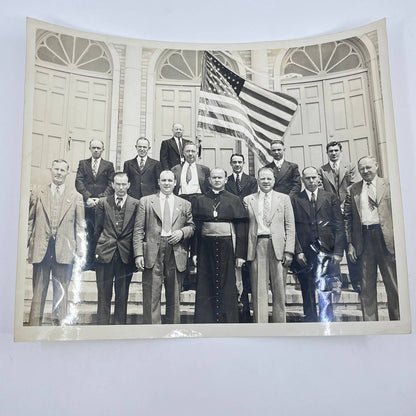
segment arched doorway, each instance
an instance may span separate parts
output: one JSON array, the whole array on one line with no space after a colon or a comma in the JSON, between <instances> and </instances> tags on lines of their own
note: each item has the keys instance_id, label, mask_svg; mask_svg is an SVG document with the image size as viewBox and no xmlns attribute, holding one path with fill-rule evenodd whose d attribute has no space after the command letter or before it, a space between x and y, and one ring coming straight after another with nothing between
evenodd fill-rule
<instances>
[{"instance_id":1,"label":"arched doorway","mask_svg":"<svg viewBox=\"0 0 416 416\"><path fill-rule=\"evenodd\" d=\"M161 141L170 138L172 134L172 123L177 122L183 123L185 129L184 136L192 141L201 140L202 145L201 162L211 168L217 166L228 168L231 154L238 151L248 155L246 146L234 140L216 137L211 134L206 133L202 136L196 131L199 94L200 88L203 51L189 50L165 50L161 55L156 65L155 72L156 76L155 95L155 111L154 132L155 142L153 155L158 159ZM226 65L236 73L240 72L236 62L221 52L212 52L216 58Z\"/></svg>"},{"instance_id":2,"label":"arched doorway","mask_svg":"<svg viewBox=\"0 0 416 416\"><path fill-rule=\"evenodd\" d=\"M33 128L31 185L46 184L50 179L49 169L52 159L63 158L69 162L72 178L66 182L72 185L79 160L89 157L88 143L92 138L104 141L107 152L109 147L111 98L113 69L110 53L104 43L73 36L42 31L38 36L36 47Z\"/></svg>"},{"instance_id":3,"label":"arched doorway","mask_svg":"<svg viewBox=\"0 0 416 416\"><path fill-rule=\"evenodd\" d=\"M326 144L334 139L343 142L343 151L345 159L355 162L363 155L374 154L376 150L371 109L369 97L368 74L363 55L353 41L345 40L315 45L300 47L287 50L281 63L280 70L281 89L297 98L300 105L286 138L286 146L289 152L288 157L302 168L307 165L320 166L326 162Z\"/></svg>"}]
</instances>

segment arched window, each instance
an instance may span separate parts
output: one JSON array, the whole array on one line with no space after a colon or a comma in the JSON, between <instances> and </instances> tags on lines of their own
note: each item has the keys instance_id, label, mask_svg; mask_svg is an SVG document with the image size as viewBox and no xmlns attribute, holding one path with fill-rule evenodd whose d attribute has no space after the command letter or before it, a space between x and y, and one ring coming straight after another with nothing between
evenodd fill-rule
<instances>
[{"instance_id":1,"label":"arched window","mask_svg":"<svg viewBox=\"0 0 416 416\"><path fill-rule=\"evenodd\" d=\"M84 38L76 37L63 34L48 33L37 45L36 54L36 59L57 67L63 67L71 72L84 71L91 71L102 74L107 77L111 77L112 71L111 59L106 51L105 47L102 43Z\"/></svg>"},{"instance_id":2,"label":"arched window","mask_svg":"<svg viewBox=\"0 0 416 416\"><path fill-rule=\"evenodd\" d=\"M351 43L344 41L337 41L316 45L299 47L289 50L283 62L283 75L296 74L303 76L321 76L332 73L355 69L364 69L364 64L360 52Z\"/></svg>"},{"instance_id":3,"label":"arched window","mask_svg":"<svg viewBox=\"0 0 416 416\"><path fill-rule=\"evenodd\" d=\"M203 51L187 50L171 50L168 54L163 57L159 66L158 81L165 81L172 80L179 81L186 81L195 83L199 83L201 75ZM217 59L232 70L236 71L236 66L233 61L220 52L214 52L211 52Z\"/></svg>"}]
</instances>

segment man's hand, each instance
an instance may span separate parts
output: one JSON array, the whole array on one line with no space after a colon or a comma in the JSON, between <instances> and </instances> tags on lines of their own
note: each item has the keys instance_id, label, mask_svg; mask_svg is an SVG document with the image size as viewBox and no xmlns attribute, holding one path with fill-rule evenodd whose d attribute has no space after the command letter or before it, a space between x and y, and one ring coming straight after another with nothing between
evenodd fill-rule
<instances>
[{"instance_id":1,"label":"man's hand","mask_svg":"<svg viewBox=\"0 0 416 416\"><path fill-rule=\"evenodd\" d=\"M290 267L291 264L293 260L293 255L291 253L285 252L282 260L282 264L286 267Z\"/></svg>"},{"instance_id":2,"label":"man's hand","mask_svg":"<svg viewBox=\"0 0 416 416\"><path fill-rule=\"evenodd\" d=\"M175 231L174 231L168 239L169 240L167 240L169 244L174 245L180 242L183 236L183 232L181 230L177 230Z\"/></svg>"},{"instance_id":3,"label":"man's hand","mask_svg":"<svg viewBox=\"0 0 416 416\"><path fill-rule=\"evenodd\" d=\"M358 258L356 254L356 251L352 243L349 243L348 246L348 256L351 262L355 264L357 262Z\"/></svg>"},{"instance_id":4,"label":"man's hand","mask_svg":"<svg viewBox=\"0 0 416 416\"><path fill-rule=\"evenodd\" d=\"M342 258L342 257L337 255L333 255L332 258L332 263L335 264L339 264L341 262Z\"/></svg>"},{"instance_id":5,"label":"man's hand","mask_svg":"<svg viewBox=\"0 0 416 416\"><path fill-rule=\"evenodd\" d=\"M89 207L94 207L96 205L95 200L95 198L88 198L86 202L86 205Z\"/></svg>"},{"instance_id":6,"label":"man's hand","mask_svg":"<svg viewBox=\"0 0 416 416\"><path fill-rule=\"evenodd\" d=\"M197 267L197 255L193 255L195 256L192 256L192 260L195 267Z\"/></svg>"},{"instance_id":7,"label":"man's hand","mask_svg":"<svg viewBox=\"0 0 416 416\"><path fill-rule=\"evenodd\" d=\"M300 266L305 267L307 266L307 260L305 255L303 254L305 253L299 253L298 255L297 253L296 259Z\"/></svg>"},{"instance_id":8,"label":"man's hand","mask_svg":"<svg viewBox=\"0 0 416 416\"><path fill-rule=\"evenodd\" d=\"M241 258L236 258L236 262L235 264L237 268L241 268L245 262L245 260Z\"/></svg>"},{"instance_id":9,"label":"man's hand","mask_svg":"<svg viewBox=\"0 0 416 416\"><path fill-rule=\"evenodd\" d=\"M135 258L135 262L136 266L139 270L144 270L144 256L139 256Z\"/></svg>"}]
</instances>

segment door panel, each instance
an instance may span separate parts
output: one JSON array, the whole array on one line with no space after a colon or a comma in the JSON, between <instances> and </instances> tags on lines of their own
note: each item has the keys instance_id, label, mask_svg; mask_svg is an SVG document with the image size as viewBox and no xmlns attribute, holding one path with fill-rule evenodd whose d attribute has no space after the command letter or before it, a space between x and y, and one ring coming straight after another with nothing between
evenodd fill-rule
<instances>
[{"instance_id":1,"label":"door panel","mask_svg":"<svg viewBox=\"0 0 416 416\"><path fill-rule=\"evenodd\" d=\"M282 85L282 90L295 97L299 103L299 107L293 119L288 132L285 137L286 159L298 164L301 171L306 166L321 166L323 162L323 158L325 153L326 137L325 112L322 85L322 81L315 81L295 84Z\"/></svg>"}]
</instances>

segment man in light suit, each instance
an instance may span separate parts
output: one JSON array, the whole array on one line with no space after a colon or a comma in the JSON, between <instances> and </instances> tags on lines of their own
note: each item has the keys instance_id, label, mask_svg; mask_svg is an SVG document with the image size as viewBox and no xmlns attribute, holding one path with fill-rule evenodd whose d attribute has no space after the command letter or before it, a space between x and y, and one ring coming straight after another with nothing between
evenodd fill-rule
<instances>
[{"instance_id":1,"label":"man in light suit","mask_svg":"<svg viewBox=\"0 0 416 416\"><path fill-rule=\"evenodd\" d=\"M285 151L284 142L280 140L274 140L271 144L270 148L274 161L264 166L273 170L275 178L274 190L278 192L286 194L292 197L301 190L301 183L300 176L297 164L286 161L284 155Z\"/></svg>"},{"instance_id":2,"label":"man in light suit","mask_svg":"<svg viewBox=\"0 0 416 416\"><path fill-rule=\"evenodd\" d=\"M196 197L206 193L210 188L209 178L210 176L210 171L208 167L196 163L197 153L197 146L193 143L187 143L183 149L185 161L182 165L176 165L171 169L175 176L176 184L174 191L175 194L193 203Z\"/></svg>"},{"instance_id":3,"label":"man in light suit","mask_svg":"<svg viewBox=\"0 0 416 416\"><path fill-rule=\"evenodd\" d=\"M90 140L89 147L92 157L84 160L80 160L76 176L75 185L76 189L83 197L85 205L85 216L87 231L87 255L86 264L83 270L94 270L94 264L95 248L93 238L94 234L95 208L100 198L113 194L113 189L111 185L114 172L114 168L113 163L102 159L101 156L104 150L104 143L100 140Z\"/></svg>"},{"instance_id":4,"label":"man in light suit","mask_svg":"<svg viewBox=\"0 0 416 416\"><path fill-rule=\"evenodd\" d=\"M229 175L224 189L232 193L240 198L243 203L243 198L256 192L258 188L257 181L253 176L248 175L243 172L243 168L245 163L244 155L237 153L231 155L230 159L230 163L233 173ZM250 267L250 262L245 262L241 269L241 275L243 287L243 291L240 298L240 309L239 314L241 323L246 323L251 322L250 307L248 294L251 292L250 281L250 275L249 271ZM238 269L235 273L239 273Z\"/></svg>"},{"instance_id":5,"label":"man in light suit","mask_svg":"<svg viewBox=\"0 0 416 416\"><path fill-rule=\"evenodd\" d=\"M130 185L126 172L116 172L114 177L112 186L115 194L99 200L96 208L95 227L96 253L96 274L98 294L97 323L101 325L108 325L110 321L111 300L114 279L115 297L114 324L126 324L129 287L135 268L133 253L133 230L138 207L138 201L127 194Z\"/></svg>"},{"instance_id":6,"label":"man in light suit","mask_svg":"<svg viewBox=\"0 0 416 416\"><path fill-rule=\"evenodd\" d=\"M258 180L259 192L245 197L244 204L247 208L249 216L248 249L247 260L251 262L251 280L253 309L255 323L268 323L268 289L270 280L273 299L272 322L277 323L286 322L285 300L287 271L292 262L295 243L295 225L292 206L289 196L273 191L274 181L274 175L272 170L268 168L260 168L258 172Z\"/></svg>"},{"instance_id":7,"label":"man in light suit","mask_svg":"<svg viewBox=\"0 0 416 416\"><path fill-rule=\"evenodd\" d=\"M342 160L342 143L337 141L333 141L328 143L326 147L329 162L322 166L318 172L323 189L337 196L340 202L341 212L344 213L344 205L348 187L357 181L356 166L350 162ZM347 255L347 260L349 276L353 289L359 292L360 290L360 275L358 266L350 261L349 257ZM348 252L348 246L345 240L345 252Z\"/></svg>"},{"instance_id":8,"label":"man in light suit","mask_svg":"<svg viewBox=\"0 0 416 416\"><path fill-rule=\"evenodd\" d=\"M166 324L180 324L180 294L183 276L187 266L189 247L189 238L193 235L194 229L190 202L178 197L172 193L176 183L173 172L166 170L161 172L159 181L160 193L144 197L140 201L135 224L133 241L136 266L143 271L143 324L161 324L161 295L162 283L165 287L166 307Z\"/></svg>"},{"instance_id":9,"label":"man in light suit","mask_svg":"<svg viewBox=\"0 0 416 416\"><path fill-rule=\"evenodd\" d=\"M302 173L302 180L306 189L292 197L292 204L295 218L296 234L295 259L293 263L293 268L296 273L300 283L302 292L304 313L306 322L313 322L318 320L316 308L315 291L318 295L319 311L319 321L324 322L332 322L334 318L332 298L340 294L340 273L339 264L343 254L345 236L342 216L338 199L335 195L318 188L319 180L318 170L314 167L305 167Z\"/></svg>"},{"instance_id":10,"label":"man in light suit","mask_svg":"<svg viewBox=\"0 0 416 416\"><path fill-rule=\"evenodd\" d=\"M386 289L389 315L390 320L399 320L400 318L393 227L390 188L386 180L377 176L378 165L374 157L366 156L358 160L358 170L363 180L352 185L348 189L344 209L345 226L348 245L348 255L351 261L358 264L362 275L360 296L364 321L373 321L378 320L377 300L377 267L379 268Z\"/></svg>"},{"instance_id":11,"label":"man in light suit","mask_svg":"<svg viewBox=\"0 0 416 416\"><path fill-rule=\"evenodd\" d=\"M129 195L138 200L143 196L154 194L158 191L158 180L161 170L160 162L147 156L150 149L150 143L148 139L144 137L140 137L136 142L135 146L138 154L138 156L125 162L123 170L127 175L129 179L130 187L128 193Z\"/></svg>"},{"instance_id":12,"label":"man in light suit","mask_svg":"<svg viewBox=\"0 0 416 416\"><path fill-rule=\"evenodd\" d=\"M70 283L74 261L77 267L76 271L78 274L85 260L86 239L85 232L84 209L81 195L65 187L65 181L69 171L68 163L62 159L52 161L51 173L52 183L35 191L31 194L30 201L28 231L28 262L33 264L33 295L29 318L29 325L41 325L50 277L52 273L53 294L52 323L58 325L64 324L67 313L68 287Z\"/></svg>"},{"instance_id":13,"label":"man in light suit","mask_svg":"<svg viewBox=\"0 0 416 416\"><path fill-rule=\"evenodd\" d=\"M183 149L186 144L192 142L183 138L183 133L184 129L182 124L178 123L174 123L172 129L173 137L169 139L162 141L160 151L160 158L161 168L164 170L168 170L175 166L184 163Z\"/></svg>"}]
</instances>

